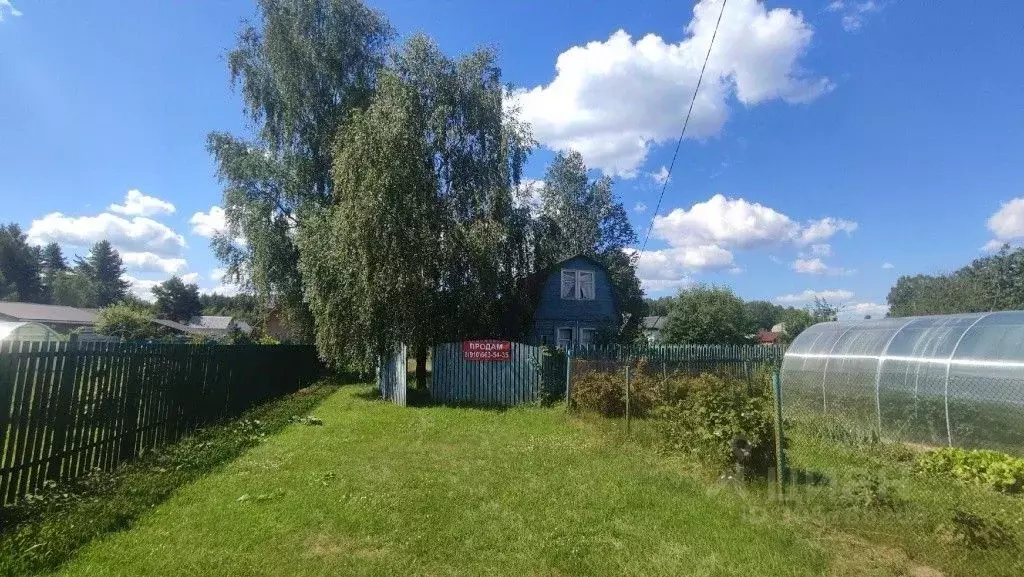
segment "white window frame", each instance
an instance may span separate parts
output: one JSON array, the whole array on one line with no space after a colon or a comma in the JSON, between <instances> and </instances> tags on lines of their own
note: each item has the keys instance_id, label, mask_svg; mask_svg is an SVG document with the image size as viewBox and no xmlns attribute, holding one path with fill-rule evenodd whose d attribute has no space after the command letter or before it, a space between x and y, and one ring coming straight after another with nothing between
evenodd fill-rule
<instances>
[{"instance_id":1,"label":"white window frame","mask_svg":"<svg viewBox=\"0 0 1024 577\"><path fill-rule=\"evenodd\" d=\"M576 333L574 327L557 327L555 330L555 342L556 348L568 349L573 347L575 341ZM565 339L561 339L561 330L569 331L568 346L563 346Z\"/></svg>"},{"instance_id":2,"label":"white window frame","mask_svg":"<svg viewBox=\"0 0 1024 577\"><path fill-rule=\"evenodd\" d=\"M563 300L596 300L596 272L592 270L576 269L562 269L559 279L559 289L560 295ZM571 296L565 296L563 289L563 278L566 273L574 274L574 294ZM582 282L583 275L590 275L592 293L589 297L585 298L583 293Z\"/></svg>"}]
</instances>

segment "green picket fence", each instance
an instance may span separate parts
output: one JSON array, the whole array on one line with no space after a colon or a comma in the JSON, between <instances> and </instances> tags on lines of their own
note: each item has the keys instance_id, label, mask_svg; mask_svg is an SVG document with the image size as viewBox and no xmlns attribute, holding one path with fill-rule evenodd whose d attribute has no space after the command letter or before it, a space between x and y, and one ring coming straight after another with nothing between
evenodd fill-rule
<instances>
[{"instance_id":1,"label":"green picket fence","mask_svg":"<svg viewBox=\"0 0 1024 577\"><path fill-rule=\"evenodd\" d=\"M174 441L197 427L237 415L254 404L296 391L312 382L322 370L314 347L302 345L210 345L111 343L81 343L71 342L0 342L0 506L11 505L24 495L36 491L47 481L70 480L97 468L108 470L151 449Z\"/></svg>"}]
</instances>

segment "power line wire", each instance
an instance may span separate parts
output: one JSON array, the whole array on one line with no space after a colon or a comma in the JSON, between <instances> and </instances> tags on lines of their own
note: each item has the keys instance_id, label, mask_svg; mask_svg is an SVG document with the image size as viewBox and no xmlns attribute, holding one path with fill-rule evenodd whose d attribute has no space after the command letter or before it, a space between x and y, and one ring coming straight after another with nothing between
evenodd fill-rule
<instances>
[{"instance_id":1,"label":"power line wire","mask_svg":"<svg viewBox=\"0 0 1024 577\"><path fill-rule=\"evenodd\" d=\"M668 168L668 172L662 184L662 188L654 211L642 245L638 255L644 251L648 242L653 228L654 220L657 216L670 178L694 107L695 102L709 59L725 9L728 0L723 0L722 5L697 82L672 158Z\"/></svg>"}]
</instances>

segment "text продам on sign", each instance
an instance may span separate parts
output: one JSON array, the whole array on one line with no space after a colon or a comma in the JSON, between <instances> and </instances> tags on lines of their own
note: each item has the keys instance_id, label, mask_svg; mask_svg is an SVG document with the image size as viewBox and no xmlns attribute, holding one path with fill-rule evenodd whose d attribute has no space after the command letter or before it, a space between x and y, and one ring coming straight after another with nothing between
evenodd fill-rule
<instances>
[{"instance_id":1,"label":"text \u043f\u0440\u043e\u0434\u0430\u043c on sign","mask_svg":"<svg viewBox=\"0 0 1024 577\"><path fill-rule=\"evenodd\" d=\"M463 359L469 361L511 361L511 341L489 340L473 340L471 341L463 341L462 345Z\"/></svg>"}]
</instances>

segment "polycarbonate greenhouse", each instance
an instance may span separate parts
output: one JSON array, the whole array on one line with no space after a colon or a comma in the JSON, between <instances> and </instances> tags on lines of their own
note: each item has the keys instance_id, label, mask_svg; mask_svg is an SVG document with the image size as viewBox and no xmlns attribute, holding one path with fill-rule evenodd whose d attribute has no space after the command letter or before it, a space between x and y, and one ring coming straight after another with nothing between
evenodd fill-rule
<instances>
[{"instance_id":1,"label":"polycarbonate greenhouse","mask_svg":"<svg viewBox=\"0 0 1024 577\"><path fill-rule=\"evenodd\" d=\"M812 326L799 335L786 352L781 375L784 407L787 417L824 413L880 432L881 436L926 444L996 449L1024 455L1024 311L996 312L823 323Z\"/></svg>"}]
</instances>

